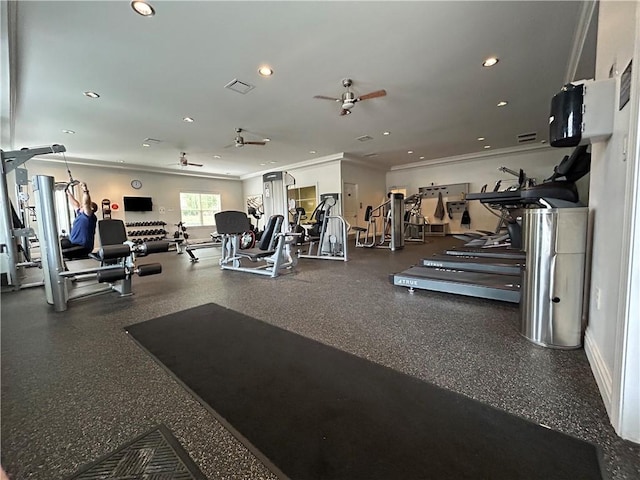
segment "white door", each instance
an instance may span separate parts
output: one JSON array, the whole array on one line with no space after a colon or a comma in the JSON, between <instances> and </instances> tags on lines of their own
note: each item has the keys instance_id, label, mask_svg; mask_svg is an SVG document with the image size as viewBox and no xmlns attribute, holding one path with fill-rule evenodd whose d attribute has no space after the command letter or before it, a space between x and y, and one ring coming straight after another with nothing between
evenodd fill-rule
<instances>
[{"instance_id":1,"label":"white door","mask_svg":"<svg viewBox=\"0 0 640 480\"><path fill-rule=\"evenodd\" d=\"M358 211L357 184L349 183L343 183L343 207L344 211L343 215L345 220L352 226L358 226Z\"/></svg>"}]
</instances>

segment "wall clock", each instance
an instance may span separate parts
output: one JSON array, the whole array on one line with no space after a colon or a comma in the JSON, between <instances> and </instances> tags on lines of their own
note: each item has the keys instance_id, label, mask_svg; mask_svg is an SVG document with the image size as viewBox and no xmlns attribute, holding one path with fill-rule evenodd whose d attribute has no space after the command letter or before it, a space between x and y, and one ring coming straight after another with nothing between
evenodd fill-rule
<instances>
[{"instance_id":1,"label":"wall clock","mask_svg":"<svg viewBox=\"0 0 640 480\"><path fill-rule=\"evenodd\" d=\"M142 186L142 182L139 180L135 179L131 181L131 187L135 189L140 189Z\"/></svg>"}]
</instances>

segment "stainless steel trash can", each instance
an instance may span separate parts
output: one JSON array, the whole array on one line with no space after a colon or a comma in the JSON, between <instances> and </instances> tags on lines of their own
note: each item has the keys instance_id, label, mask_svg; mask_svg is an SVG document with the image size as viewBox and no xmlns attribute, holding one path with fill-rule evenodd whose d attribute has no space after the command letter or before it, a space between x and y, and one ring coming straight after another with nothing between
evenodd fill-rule
<instances>
[{"instance_id":1,"label":"stainless steel trash can","mask_svg":"<svg viewBox=\"0 0 640 480\"><path fill-rule=\"evenodd\" d=\"M530 209L524 210L523 225L523 249L526 253L526 265L523 271L521 308L521 334L533 343L547 347L563 349L579 348L582 344L582 311L588 208L584 207L568 208Z\"/></svg>"}]
</instances>

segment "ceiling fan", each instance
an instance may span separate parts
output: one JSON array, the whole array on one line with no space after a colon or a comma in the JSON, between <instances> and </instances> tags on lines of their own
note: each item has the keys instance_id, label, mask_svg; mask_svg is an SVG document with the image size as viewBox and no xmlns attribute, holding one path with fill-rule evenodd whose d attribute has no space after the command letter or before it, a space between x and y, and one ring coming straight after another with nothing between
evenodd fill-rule
<instances>
[{"instance_id":1,"label":"ceiling fan","mask_svg":"<svg viewBox=\"0 0 640 480\"><path fill-rule=\"evenodd\" d=\"M245 141L241 134L244 130L241 128L236 128L236 135L235 139L234 144L228 145L224 147L226 148L234 146L239 148L245 145L262 145L262 146L266 145L266 141Z\"/></svg>"},{"instance_id":2,"label":"ceiling fan","mask_svg":"<svg viewBox=\"0 0 640 480\"><path fill-rule=\"evenodd\" d=\"M384 89L371 92L367 94L356 97L356 96L350 89L353 83L352 79L346 78L342 80L342 84L347 90L338 98L319 95L314 96L313 98L331 100L342 103L342 107L340 116L351 114L351 108L358 102L364 100L386 96L386 92Z\"/></svg>"},{"instance_id":3,"label":"ceiling fan","mask_svg":"<svg viewBox=\"0 0 640 480\"><path fill-rule=\"evenodd\" d=\"M192 163L188 161L186 156L186 152L182 152L180 153L179 162L180 166L184 167L189 166L203 167L203 164Z\"/></svg>"}]
</instances>

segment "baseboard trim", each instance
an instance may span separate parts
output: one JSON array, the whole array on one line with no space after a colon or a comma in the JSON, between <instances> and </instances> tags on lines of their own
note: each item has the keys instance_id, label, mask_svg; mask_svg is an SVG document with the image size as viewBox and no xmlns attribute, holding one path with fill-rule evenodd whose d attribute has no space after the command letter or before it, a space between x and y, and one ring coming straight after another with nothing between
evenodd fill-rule
<instances>
[{"instance_id":1,"label":"baseboard trim","mask_svg":"<svg viewBox=\"0 0 640 480\"><path fill-rule=\"evenodd\" d=\"M612 414L612 377L611 373L608 369L596 343L590 333L590 328L586 329L584 341L584 347L587 358L589 362L604 403L605 407L610 419Z\"/></svg>"}]
</instances>

